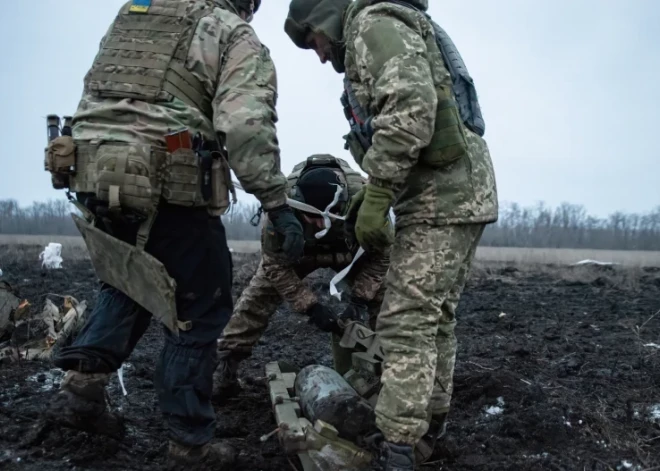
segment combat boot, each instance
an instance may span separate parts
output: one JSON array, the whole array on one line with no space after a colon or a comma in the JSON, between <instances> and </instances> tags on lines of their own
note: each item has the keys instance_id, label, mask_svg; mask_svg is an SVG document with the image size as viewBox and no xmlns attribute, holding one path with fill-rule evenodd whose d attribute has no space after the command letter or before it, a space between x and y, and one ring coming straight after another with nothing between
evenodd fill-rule
<instances>
[{"instance_id":1,"label":"combat boot","mask_svg":"<svg viewBox=\"0 0 660 471\"><path fill-rule=\"evenodd\" d=\"M238 368L243 358L243 355L238 355L230 350L220 350L217 357L218 361L213 377L213 391L212 395L214 402L222 402L238 395L243 391L238 381Z\"/></svg>"},{"instance_id":2,"label":"combat boot","mask_svg":"<svg viewBox=\"0 0 660 471\"><path fill-rule=\"evenodd\" d=\"M434 452L438 440L444 436L446 432L447 420L447 413L442 413L444 414L433 415L427 432L417 444L415 448L415 458L417 463L421 464L430 459Z\"/></svg>"},{"instance_id":3,"label":"combat boot","mask_svg":"<svg viewBox=\"0 0 660 471\"><path fill-rule=\"evenodd\" d=\"M377 464L374 468L374 471L414 471L414 454L413 447L405 444L397 444L385 441L380 443L377 459Z\"/></svg>"},{"instance_id":4,"label":"combat boot","mask_svg":"<svg viewBox=\"0 0 660 471\"><path fill-rule=\"evenodd\" d=\"M236 462L237 456L235 448L228 444L220 442L214 443L207 443L201 446L193 447L178 443L174 441L170 440L168 450L169 463L176 468L180 466L189 470L191 466L197 469L201 466L208 466L215 470L229 469L233 469Z\"/></svg>"},{"instance_id":5,"label":"combat boot","mask_svg":"<svg viewBox=\"0 0 660 471\"><path fill-rule=\"evenodd\" d=\"M123 436L124 430L122 418L108 411L105 396L105 388L109 381L109 374L91 374L68 370L65 375L59 391L48 407L47 415L53 422L84 431L106 435L119 439Z\"/></svg>"},{"instance_id":6,"label":"combat boot","mask_svg":"<svg viewBox=\"0 0 660 471\"><path fill-rule=\"evenodd\" d=\"M372 452L372 471L413 471L415 463L415 453L412 445L394 443L386 441L382 433L379 431L366 438L366 442Z\"/></svg>"}]
</instances>

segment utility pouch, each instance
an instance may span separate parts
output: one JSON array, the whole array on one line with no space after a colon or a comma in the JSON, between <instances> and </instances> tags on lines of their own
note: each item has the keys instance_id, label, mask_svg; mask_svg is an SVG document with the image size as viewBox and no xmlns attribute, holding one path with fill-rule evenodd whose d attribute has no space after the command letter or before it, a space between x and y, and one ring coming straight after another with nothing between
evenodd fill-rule
<instances>
[{"instance_id":1,"label":"utility pouch","mask_svg":"<svg viewBox=\"0 0 660 471\"><path fill-rule=\"evenodd\" d=\"M167 154L163 168L163 173L162 196L168 203L183 206L202 206L206 204L202 194L202 178L200 166L200 158L193 149L185 148L180 148L172 152Z\"/></svg>"},{"instance_id":2,"label":"utility pouch","mask_svg":"<svg viewBox=\"0 0 660 471\"><path fill-rule=\"evenodd\" d=\"M150 145L123 144L119 145L111 144L101 144L96 152L96 160L98 172L96 183L96 195L98 199L108 202L109 209L129 208L145 213L152 211L153 207L151 178L150 171L151 167L152 149Z\"/></svg>"},{"instance_id":3,"label":"utility pouch","mask_svg":"<svg viewBox=\"0 0 660 471\"><path fill-rule=\"evenodd\" d=\"M345 142L345 149L349 151L352 156L359 167L362 167L362 163L366 153L355 131L351 131L346 135L344 136Z\"/></svg>"},{"instance_id":4,"label":"utility pouch","mask_svg":"<svg viewBox=\"0 0 660 471\"><path fill-rule=\"evenodd\" d=\"M442 168L453 162L459 160L467 155L467 141L464 131L462 127L458 109L455 101L450 98L442 98L441 92L439 92L434 134L430 143L420 154L420 162L433 168Z\"/></svg>"},{"instance_id":5,"label":"utility pouch","mask_svg":"<svg viewBox=\"0 0 660 471\"><path fill-rule=\"evenodd\" d=\"M221 216L225 214L230 204L229 195L229 190L231 187L231 178L228 163L222 154L218 152L212 152L213 157L211 167L211 197L208 206L208 211L211 216Z\"/></svg>"},{"instance_id":6,"label":"utility pouch","mask_svg":"<svg viewBox=\"0 0 660 471\"><path fill-rule=\"evenodd\" d=\"M51 180L52 184L55 189L69 188L69 176L75 174L75 168L76 146L71 136L59 136L48 143L48 145L45 149L44 165L45 169L51 173Z\"/></svg>"}]
</instances>

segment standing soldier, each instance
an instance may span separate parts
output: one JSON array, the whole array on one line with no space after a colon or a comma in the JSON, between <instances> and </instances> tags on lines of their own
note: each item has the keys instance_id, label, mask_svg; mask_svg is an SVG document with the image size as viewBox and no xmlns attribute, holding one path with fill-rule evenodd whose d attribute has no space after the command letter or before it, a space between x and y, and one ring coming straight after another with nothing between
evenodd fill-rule
<instances>
[{"instance_id":1,"label":"standing soldier","mask_svg":"<svg viewBox=\"0 0 660 471\"><path fill-rule=\"evenodd\" d=\"M360 205L354 233L362 247L379 246L386 241L382 232L390 206L395 209L396 233L384 302L376 325L386 357L376 413L378 431L373 438L377 459L374 469L413 470L415 445L425 433L440 434L449 411L456 351L455 314L461 292L485 225L497 220L498 204L494 171L486 142L482 138L484 127L474 86L458 51L444 31L427 16L428 0L291 0L285 31L299 48L315 50L322 63L330 61L337 72L345 73L343 102L352 130L345 138L353 156L369 177L362 200L350 204Z\"/></svg>"},{"instance_id":2,"label":"standing soldier","mask_svg":"<svg viewBox=\"0 0 660 471\"><path fill-rule=\"evenodd\" d=\"M122 422L107 410L103 392L109 377L130 355L154 315L167 326L164 346L156 368L155 387L169 434L169 456L174 462L196 466L206 461L218 467L234 459L234 450L222 444L212 444L216 420L211 400L217 341L234 308L231 296L231 259L220 217L229 206L230 167L246 191L256 196L268 215L274 231L282 235L285 254L295 260L302 253L303 229L286 203L286 178L281 172L276 128L276 72L267 50L248 23L259 6L260 0L130 0L123 6L101 42L100 49L84 81L84 92L70 129L65 125L61 136L51 140L46 155L46 169L52 173L53 186L77 193L73 200L86 218L74 218L84 237L96 272L103 284L93 312L76 341L57 356L54 363L67 372L50 410L54 421L93 432L122 436Z\"/></svg>"},{"instance_id":3,"label":"standing soldier","mask_svg":"<svg viewBox=\"0 0 660 471\"><path fill-rule=\"evenodd\" d=\"M237 371L240 362L248 357L268 326L269 319L283 300L288 302L295 312L308 315L310 322L327 332L332 332L332 344L335 369L342 375L351 368L350 351L338 346L342 331L338 321L359 321L367 324L374 321L383 299L384 287L383 281L389 265L389 247L364 253L355 263L348 274L352 289L348 307L338 316L320 302L315 295L301 280L319 268L330 268L339 272L351 263L358 249L349 230L347 240L344 222L334 219L328 232L320 238L315 237L324 227L323 217L296 209L296 214L303 226L305 235L304 254L298 262L292 263L282 256L282 238L274 229L271 222L264 224L262 234L262 259L256 273L237 302L236 309L219 342L218 349L219 364L214 377L214 396L221 400L238 393ZM343 215L348 209L348 201L364 187L364 178L343 160L329 155L314 155L295 166L288 178L289 195L293 199L322 211Z\"/></svg>"}]
</instances>

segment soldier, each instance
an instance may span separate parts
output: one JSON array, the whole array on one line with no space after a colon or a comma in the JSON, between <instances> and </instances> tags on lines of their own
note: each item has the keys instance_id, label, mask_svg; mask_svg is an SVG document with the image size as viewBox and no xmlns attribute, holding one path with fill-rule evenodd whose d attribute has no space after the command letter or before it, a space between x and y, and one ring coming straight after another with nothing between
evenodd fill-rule
<instances>
[{"instance_id":1,"label":"soldier","mask_svg":"<svg viewBox=\"0 0 660 471\"><path fill-rule=\"evenodd\" d=\"M212 442L216 421L211 399L217 341L234 308L231 293L231 259L221 218L229 205L230 167L246 191L255 195L268 215L272 229L283 237L283 253L295 260L302 254L303 229L286 201L286 179L280 169L280 158L275 126L277 86L275 69L267 50L248 23L259 6L260 0L130 0L123 6L101 42L100 49L84 81L84 91L72 124L72 135L64 132L47 147L46 168L51 171L53 186L77 193L74 202L86 218L75 218L87 244L97 275L104 282L90 318L73 344L59 353L54 363L67 373L50 408L52 419L69 426L120 437L124 431L120 419L108 411L103 393L110 375L122 365L148 327L153 314L169 327L155 373L155 387L169 435L169 456L174 464L230 463L236 454L229 446Z\"/></svg>"},{"instance_id":2,"label":"soldier","mask_svg":"<svg viewBox=\"0 0 660 471\"><path fill-rule=\"evenodd\" d=\"M301 280L319 268L330 268L338 272L350 264L358 248L353 238L346 239L345 223L340 220L333 220L329 231L321 238L315 236L324 229L323 217L296 209L296 215L303 226L305 235L304 255L297 263L291 263L282 257L282 237L274 231L269 221L262 227L262 259L256 273L239 299L232 317L219 340L218 351L219 362L214 378L214 398L223 399L236 395L240 390L237 380L237 371L240 362L251 355L252 349L267 328L269 319L282 301L287 301L294 311L309 316L309 320L323 331L332 332L332 345L335 368L341 375L351 368L350 351L339 346L341 330L339 320L348 321L373 322L382 302L384 290L383 280L389 264L389 251L388 247L363 254L355 263L349 273L352 290L348 306L339 316L320 302L315 294ZM288 178L289 194L291 198L323 211L341 215L347 211L349 199L361 191L365 179L342 159L327 155L314 155L295 166Z\"/></svg>"},{"instance_id":3,"label":"soldier","mask_svg":"<svg viewBox=\"0 0 660 471\"><path fill-rule=\"evenodd\" d=\"M379 246L388 242L382 231L389 208L393 206L396 218L396 231L385 297L376 325L386 357L376 412L377 433L372 436L377 459L373 469L413 470L415 445L428 432L431 440L442 432L450 404L456 349L455 326L458 301L485 225L497 220L498 206L495 176L487 145L483 137L484 127L474 85L456 48L444 31L427 16L428 0L291 0L285 31L299 48L314 50L322 63L330 61L337 72L345 74L343 104L352 129L345 141L358 165L370 176L364 193L350 203L358 209L355 234L362 247Z\"/></svg>"}]
</instances>

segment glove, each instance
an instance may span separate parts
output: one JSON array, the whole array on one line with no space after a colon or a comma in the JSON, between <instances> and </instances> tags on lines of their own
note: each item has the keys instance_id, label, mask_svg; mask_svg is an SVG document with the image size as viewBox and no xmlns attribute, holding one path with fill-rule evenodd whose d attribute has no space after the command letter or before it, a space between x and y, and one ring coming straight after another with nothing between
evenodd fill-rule
<instances>
[{"instance_id":1,"label":"glove","mask_svg":"<svg viewBox=\"0 0 660 471\"><path fill-rule=\"evenodd\" d=\"M355 321L367 325L369 318L367 303L367 301L361 298L355 297L351 297L349 303L349 304L339 317L342 321L347 322L351 322Z\"/></svg>"},{"instance_id":2,"label":"glove","mask_svg":"<svg viewBox=\"0 0 660 471\"><path fill-rule=\"evenodd\" d=\"M344 227L344 235L348 245L348 247L353 247L358 244L355 234L355 225L357 218L359 209L364 199L365 191L364 185L351 199L345 216Z\"/></svg>"},{"instance_id":3,"label":"glove","mask_svg":"<svg viewBox=\"0 0 660 471\"><path fill-rule=\"evenodd\" d=\"M384 188L368 183L365 187L364 199L358 210L358 214L355 226L355 234L360 245L367 251L371 250L382 251L394 243L394 236L389 217L389 210L394 199L394 194L392 190Z\"/></svg>"},{"instance_id":4,"label":"glove","mask_svg":"<svg viewBox=\"0 0 660 471\"><path fill-rule=\"evenodd\" d=\"M275 231L284 237L284 241L282 245L282 249L285 255L291 262L295 262L302 256L304 248L304 238L302 226L296 217L292 209L287 204L273 209L268 212L268 216L273 225Z\"/></svg>"},{"instance_id":5,"label":"glove","mask_svg":"<svg viewBox=\"0 0 660 471\"><path fill-rule=\"evenodd\" d=\"M316 303L309 308L306 313L309 317L309 322L317 326L321 330L325 332L331 332L340 335L343 333L343 329L339 324L339 317L331 310L325 306L319 303Z\"/></svg>"}]
</instances>

